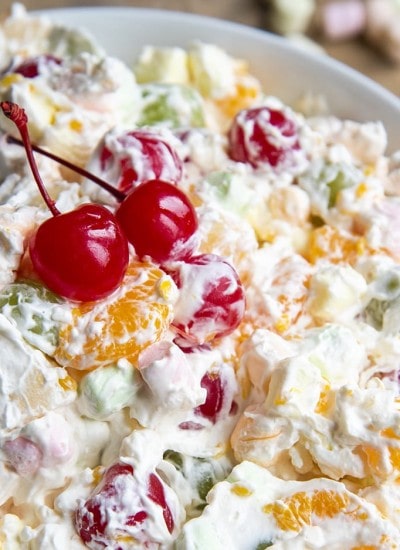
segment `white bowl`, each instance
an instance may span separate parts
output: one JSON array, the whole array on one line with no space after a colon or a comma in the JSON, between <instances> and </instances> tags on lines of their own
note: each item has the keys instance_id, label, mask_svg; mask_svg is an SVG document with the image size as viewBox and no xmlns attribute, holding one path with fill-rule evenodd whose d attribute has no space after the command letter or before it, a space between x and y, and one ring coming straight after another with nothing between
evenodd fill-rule
<instances>
[{"instance_id":1,"label":"white bowl","mask_svg":"<svg viewBox=\"0 0 400 550\"><path fill-rule=\"evenodd\" d=\"M332 113L340 117L363 121L381 120L385 126L389 137L389 151L400 149L400 100L390 92L362 74L327 56L300 49L287 40L264 31L238 24L204 16L165 10L117 7L83 8L45 10L39 12L65 24L87 28L110 54L119 57L131 65L143 45L149 44L164 46L186 46L194 40L206 41L221 46L231 54L249 60L251 70L261 81L264 89L268 94L275 95L290 105L307 91L323 94L326 98Z\"/></svg>"}]
</instances>

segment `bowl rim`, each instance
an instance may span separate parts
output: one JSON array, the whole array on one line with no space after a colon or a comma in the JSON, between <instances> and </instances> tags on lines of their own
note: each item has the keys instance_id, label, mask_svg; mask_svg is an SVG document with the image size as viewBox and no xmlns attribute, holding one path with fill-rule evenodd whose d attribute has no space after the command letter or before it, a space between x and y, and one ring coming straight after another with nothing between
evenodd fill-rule
<instances>
[{"instance_id":1,"label":"bowl rim","mask_svg":"<svg viewBox=\"0 0 400 550\"><path fill-rule=\"evenodd\" d=\"M400 104L400 99L393 92L360 71L341 61L327 54L315 52L295 45L290 39L259 27L254 27L244 23L193 12L186 12L173 9L167 9L151 7L121 6L95 6L54 7L29 11L28 13L53 17L74 14L89 16L100 14L125 15L134 15L142 17L158 17L166 23L173 21L191 22L195 21L209 27L224 28L243 34L249 33L262 39L270 42L289 52L314 61L318 64L325 65L327 61L339 71L343 71L352 76L365 81L374 87L377 87L386 94Z\"/></svg>"},{"instance_id":2,"label":"bowl rim","mask_svg":"<svg viewBox=\"0 0 400 550\"><path fill-rule=\"evenodd\" d=\"M264 74L256 66L256 70L250 72L260 79L263 89L269 95L275 95L291 105L295 100L287 88L300 88L294 73L297 69L303 71L304 81L315 87L316 93L327 98L328 105L333 105L333 114L341 118L369 121L381 120L386 128L391 149L400 149L400 99L393 92L363 73L328 54L316 52L300 47L284 37L258 27L254 27L244 23L196 13L151 7L119 6L75 6L73 7L58 7L29 11L27 13L49 17L54 21L69 26L73 25L86 30L93 35L106 52L117 57L118 47L124 52L124 26L120 37L115 35L113 41L107 35L104 45L100 36L111 20L123 26L134 23L136 27L135 32L142 32L142 37L149 36L147 44L155 46L153 38L166 46L182 46L199 39L205 41L206 35L211 34L210 43L222 46L232 55L237 57L243 50L243 59L249 62L251 69L254 64L255 57L246 55L247 50L252 51L252 43L270 48L264 57L273 68L272 77L266 85ZM127 63L132 65L138 53L132 48L131 57L122 56ZM284 79L279 69L283 61L288 66ZM262 54L256 50L258 66L262 67ZM334 90L330 90L330 79L335 78ZM150 27L143 24L148 21L152 21ZM110 44L112 50L116 44L116 52L110 51ZM290 85L285 86L287 78ZM141 47L146 44L142 39Z\"/></svg>"}]
</instances>

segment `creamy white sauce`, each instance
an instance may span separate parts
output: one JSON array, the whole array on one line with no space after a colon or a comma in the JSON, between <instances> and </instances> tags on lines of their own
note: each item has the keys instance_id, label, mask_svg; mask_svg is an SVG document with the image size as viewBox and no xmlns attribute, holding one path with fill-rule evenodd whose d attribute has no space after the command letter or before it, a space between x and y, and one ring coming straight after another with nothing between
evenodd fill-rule
<instances>
[{"instance_id":1,"label":"creamy white sauce","mask_svg":"<svg viewBox=\"0 0 400 550\"><path fill-rule=\"evenodd\" d=\"M158 97L152 78L156 77L167 95L158 107L162 116L170 109L173 119L144 127L174 148L184 170L179 185L194 202L200 225L193 239L195 254L218 254L234 266L245 288L246 310L242 324L232 334L195 349L179 349L175 321L189 323L203 304L209 278L179 262L181 285L173 283L167 266L136 269L113 294L98 303L82 306L41 293L29 282L28 241L36 226L49 216L19 147L0 139L0 547L5 550L76 550L105 547L93 542L85 546L75 527L75 513L93 494L107 468L120 461L131 466L134 472L122 482L120 497L100 494L108 515L107 548L173 550L349 548L399 548L400 413L398 383L400 340L399 155L386 156L386 133L381 123L342 121L326 114L308 118L263 92L245 63L210 44L196 43L184 49L148 47L136 62L137 80L130 68L106 55L86 33L58 27L45 18L30 18L19 5L0 28L0 67L45 52L54 42L54 53L65 58L63 64L44 65L37 79L4 74L0 82L0 98L19 102L27 109L33 140L76 163L91 167L115 185L123 158L130 157L142 180L153 176L152 167L136 142L124 148L115 136L135 128L147 106ZM298 126L297 138L281 136L266 118L263 122L277 147L298 146L277 169L232 161L227 152L232 100L242 107L263 106L283 110ZM118 203L105 192L47 159L38 157L40 173L62 212L85 202L105 202L113 212ZM205 127L175 128L176 120L187 125L197 108L203 111ZM151 497L149 476L158 475L165 496ZM99 156L103 142L115 157L103 172ZM219 379L223 390L214 389L207 404L206 376ZM176 168L165 153L161 177L169 179ZM21 281L20 267L26 286L15 297L9 284ZM128 525L126 517L144 510L147 516ZM221 329L217 308L213 319L215 332ZM11 131L10 123L0 116L2 131ZM166 523L168 512L174 520L171 530ZM255 127L248 123L245 142ZM215 281L223 274L216 263ZM215 417L203 412L215 406ZM122 321L117 328L110 312ZM194 94L185 99L184 86ZM143 85L150 94L142 98Z\"/></svg>"}]
</instances>

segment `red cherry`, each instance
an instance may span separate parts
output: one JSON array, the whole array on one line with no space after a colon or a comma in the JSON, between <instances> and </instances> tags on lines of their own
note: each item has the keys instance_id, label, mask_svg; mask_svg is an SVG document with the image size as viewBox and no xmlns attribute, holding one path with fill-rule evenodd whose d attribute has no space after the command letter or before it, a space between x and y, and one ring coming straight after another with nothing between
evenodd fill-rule
<instances>
[{"instance_id":1,"label":"red cherry","mask_svg":"<svg viewBox=\"0 0 400 550\"><path fill-rule=\"evenodd\" d=\"M109 467L105 472L103 478L90 497L78 506L75 515L75 527L83 542L90 548L96 549L104 547L118 549L118 540L125 536L132 537L145 547L154 542L151 535L148 531L149 526L147 522L149 515L145 508L147 503L140 497L137 482L134 476L134 468L130 465L119 462ZM151 473L148 480L147 489L147 496L154 502L162 508L164 518L168 531L172 532L174 528L174 520L170 509L166 501L163 483L156 474Z\"/></svg>"},{"instance_id":2,"label":"red cherry","mask_svg":"<svg viewBox=\"0 0 400 550\"><path fill-rule=\"evenodd\" d=\"M183 259L191 254L194 244L192 238L198 227L197 217L193 206L187 197L179 188L168 182L160 180L151 180L143 183L134 189L122 202L116 212L116 216L124 230L128 239L133 245L137 254L141 258L149 256L155 261L161 263L172 260Z\"/></svg>"},{"instance_id":3,"label":"red cherry","mask_svg":"<svg viewBox=\"0 0 400 550\"><path fill-rule=\"evenodd\" d=\"M117 188L124 193L131 191L133 187L145 181L155 179L165 180L176 184L182 179L183 163L177 153L172 147L162 136L147 130L135 130L119 134L112 132L106 134L90 167L96 173L105 172L108 181L114 181Z\"/></svg>"},{"instance_id":4,"label":"red cherry","mask_svg":"<svg viewBox=\"0 0 400 550\"><path fill-rule=\"evenodd\" d=\"M151 473L149 477L148 490L148 495L151 500L160 506L163 510L163 515L168 531L172 533L174 526L174 522L172 514L170 509L166 501L163 485L159 477L155 474Z\"/></svg>"},{"instance_id":5,"label":"red cherry","mask_svg":"<svg viewBox=\"0 0 400 550\"><path fill-rule=\"evenodd\" d=\"M120 286L128 264L129 256L127 240L114 215L102 205L86 204L70 212L52 217L41 224L29 242L29 252L35 270L46 286L63 297L76 301L94 301L104 298Z\"/></svg>"},{"instance_id":6,"label":"red cherry","mask_svg":"<svg viewBox=\"0 0 400 550\"><path fill-rule=\"evenodd\" d=\"M223 386L220 375L217 373L211 373L207 372L203 377L201 381L201 387L206 389L207 393L206 399L204 403L195 409L195 413L208 419L215 423L217 420L218 415L222 409L224 398L224 393Z\"/></svg>"},{"instance_id":7,"label":"red cherry","mask_svg":"<svg viewBox=\"0 0 400 550\"><path fill-rule=\"evenodd\" d=\"M264 165L270 165L274 167L285 161L293 150L299 148L296 124L282 111L264 106L240 111L236 116L228 133L228 151L231 158L236 161L251 164L255 169Z\"/></svg>"},{"instance_id":8,"label":"red cherry","mask_svg":"<svg viewBox=\"0 0 400 550\"><path fill-rule=\"evenodd\" d=\"M18 65L12 69L12 72L20 74L26 78L34 78L38 76L41 72L41 67L50 65L51 63L60 65L62 61L58 58L50 54L45 54L35 57L29 58Z\"/></svg>"},{"instance_id":9,"label":"red cherry","mask_svg":"<svg viewBox=\"0 0 400 550\"><path fill-rule=\"evenodd\" d=\"M177 344L184 347L202 344L227 335L237 328L243 318L245 310L245 292L238 276L233 267L221 257L209 253L191 257L173 268L169 271L180 289L179 298L175 308L175 316L172 324L178 332Z\"/></svg>"},{"instance_id":10,"label":"red cherry","mask_svg":"<svg viewBox=\"0 0 400 550\"><path fill-rule=\"evenodd\" d=\"M172 260L184 259L190 255L195 245L194 235L198 226L198 222L195 210L186 195L172 183L161 180L149 180L134 188L128 196L123 193L97 176L37 146L32 146L33 150L54 160L94 182L113 195L121 204L117 211L117 217L129 241L134 245L136 252L140 257L149 256L160 263ZM13 138L8 139L13 143L21 144L20 140Z\"/></svg>"},{"instance_id":11,"label":"red cherry","mask_svg":"<svg viewBox=\"0 0 400 550\"><path fill-rule=\"evenodd\" d=\"M53 216L42 224L30 240L29 250L33 265L38 274L50 289L68 299L80 301L91 301L103 298L115 290L120 284L126 271L129 259L128 242L114 215L103 206L91 204L84 205L73 211L63 214L58 211L53 200L49 196L39 174L32 151L27 126L27 117L25 111L15 104L3 101L0 105L5 115L15 123L20 132L31 168L41 194Z\"/></svg>"},{"instance_id":12,"label":"red cherry","mask_svg":"<svg viewBox=\"0 0 400 550\"><path fill-rule=\"evenodd\" d=\"M82 540L91 547L90 543L99 544L104 547L112 543L111 535L107 533L108 522L112 513L121 513L123 506L123 497L126 491L129 487L127 481L133 480L133 466L122 463L115 463L105 471L103 478L89 499L77 508L75 516L75 522L76 528ZM115 534L119 531L124 532L125 525L133 526L141 523L147 518L147 514L143 510L139 508L129 515L125 514L121 515L117 525L114 526ZM135 502L135 508L137 508L140 503Z\"/></svg>"}]
</instances>

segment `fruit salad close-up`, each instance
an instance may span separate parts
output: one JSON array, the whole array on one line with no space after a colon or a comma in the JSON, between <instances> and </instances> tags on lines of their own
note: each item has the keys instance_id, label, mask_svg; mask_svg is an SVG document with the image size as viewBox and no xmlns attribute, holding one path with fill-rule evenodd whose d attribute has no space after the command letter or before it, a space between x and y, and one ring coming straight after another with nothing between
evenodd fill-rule
<instances>
[{"instance_id":1,"label":"fruit salad close-up","mask_svg":"<svg viewBox=\"0 0 400 550\"><path fill-rule=\"evenodd\" d=\"M257 550L272 549L386 550L400 548L400 239L400 154L389 152L386 130L382 122L341 119L321 107L320 98L291 106L271 93L251 71L251 59L240 59L216 44L195 40L186 47L145 45L132 65L108 54L90 32L56 22L48 16L31 13L18 3L0 26L0 550Z\"/></svg>"}]
</instances>

